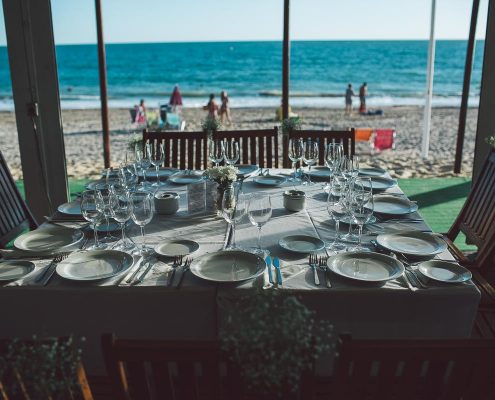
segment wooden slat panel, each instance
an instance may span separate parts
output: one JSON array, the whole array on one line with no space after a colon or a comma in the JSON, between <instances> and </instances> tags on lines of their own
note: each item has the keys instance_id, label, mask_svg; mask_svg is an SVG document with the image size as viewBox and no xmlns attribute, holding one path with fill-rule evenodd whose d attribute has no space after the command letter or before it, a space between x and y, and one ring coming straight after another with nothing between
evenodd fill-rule
<instances>
[{"instance_id":1,"label":"wooden slat panel","mask_svg":"<svg viewBox=\"0 0 495 400\"><path fill-rule=\"evenodd\" d=\"M257 164L261 166L261 162L257 163L256 160L256 137L252 136L249 136L249 142L250 140L249 149L249 163L252 164Z\"/></svg>"},{"instance_id":2,"label":"wooden slat panel","mask_svg":"<svg viewBox=\"0 0 495 400\"><path fill-rule=\"evenodd\" d=\"M247 136L243 136L242 139L242 163L245 164L249 164L248 149L248 138Z\"/></svg>"},{"instance_id":3,"label":"wooden slat panel","mask_svg":"<svg viewBox=\"0 0 495 400\"><path fill-rule=\"evenodd\" d=\"M257 138L258 144L258 157L259 166L263 168L265 167L265 151L264 137L259 137ZM256 154L251 153L251 162L252 164L256 164ZM251 140L257 140L253 138L252 138Z\"/></svg>"},{"instance_id":4,"label":"wooden slat panel","mask_svg":"<svg viewBox=\"0 0 495 400\"><path fill-rule=\"evenodd\" d=\"M130 388L131 397L136 399L141 398L150 398L151 396L148 386L144 364L141 362L128 362L126 366L129 379L131 383Z\"/></svg>"},{"instance_id":5,"label":"wooden slat panel","mask_svg":"<svg viewBox=\"0 0 495 400\"><path fill-rule=\"evenodd\" d=\"M267 168L272 168L274 167L273 162L274 157L273 152L272 141L272 137L267 137L266 140L266 148Z\"/></svg>"},{"instance_id":6,"label":"wooden slat panel","mask_svg":"<svg viewBox=\"0 0 495 400\"><path fill-rule=\"evenodd\" d=\"M186 146L186 140L185 138L181 138L179 142L180 152L180 169L184 170L185 168L186 170L186 155L187 151Z\"/></svg>"},{"instance_id":7,"label":"wooden slat panel","mask_svg":"<svg viewBox=\"0 0 495 400\"><path fill-rule=\"evenodd\" d=\"M274 147L275 151L274 160L275 168L278 168L279 166L279 161L278 144L278 132L275 136L274 134ZM287 152L287 149L286 150Z\"/></svg>"},{"instance_id":8,"label":"wooden slat panel","mask_svg":"<svg viewBox=\"0 0 495 400\"><path fill-rule=\"evenodd\" d=\"M154 383L158 398L164 400L173 399L173 389L169 372L168 366L166 362L152 362L151 365Z\"/></svg>"}]
</instances>

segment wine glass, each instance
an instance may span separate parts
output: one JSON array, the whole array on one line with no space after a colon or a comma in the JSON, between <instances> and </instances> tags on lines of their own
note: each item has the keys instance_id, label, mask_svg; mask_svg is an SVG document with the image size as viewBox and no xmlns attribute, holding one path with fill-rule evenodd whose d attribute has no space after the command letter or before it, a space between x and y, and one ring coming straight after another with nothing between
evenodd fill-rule
<instances>
[{"instance_id":1,"label":"wine glass","mask_svg":"<svg viewBox=\"0 0 495 400\"><path fill-rule=\"evenodd\" d=\"M99 194L99 199L100 201L96 204L105 219L106 227L106 235L101 241L106 243L115 241L119 239L110 234L110 218L112 218L112 204L115 200L114 196L112 196L112 184L101 183L96 185L95 189Z\"/></svg>"},{"instance_id":2,"label":"wine glass","mask_svg":"<svg viewBox=\"0 0 495 400\"><path fill-rule=\"evenodd\" d=\"M151 185L153 187L159 187L161 184L159 176L159 167L163 164L165 156L165 152L164 150L163 143L160 143L160 145L156 147L153 153L152 148L149 144L146 147L148 153L148 157L151 163L155 167L156 175L156 182Z\"/></svg>"},{"instance_id":3,"label":"wine glass","mask_svg":"<svg viewBox=\"0 0 495 400\"><path fill-rule=\"evenodd\" d=\"M148 150L149 146L149 143L147 143L144 150L136 146L136 166L138 170L142 172L143 178L140 189L144 191L148 189L147 175L147 171L151 165L151 161L148 155L150 154L150 150Z\"/></svg>"},{"instance_id":4,"label":"wine glass","mask_svg":"<svg viewBox=\"0 0 495 400\"><path fill-rule=\"evenodd\" d=\"M318 149L318 143L310 139L308 139L303 146L303 154L302 159L308 167L308 179L307 184L312 185L310 174L311 170L311 166L316 164L318 159L319 150Z\"/></svg>"},{"instance_id":5,"label":"wine glass","mask_svg":"<svg viewBox=\"0 0 495 400\"><path fill-rule=\"evenodd\" d=\"M105 244L99 242L98 237L97 228L96 230L97 224L102 218L102 214L97 206L97 203L102 200L99 197L99 192L95 190L88 190L83 192L81 202L81 209L84 219L91 223L93 226L94 238L95 244L87 249L100 249L107 248Z\"/></svg>"},{"instance_id":6,"label":"wine glass","mask_svg":"<svg viewBox=\"0 0 495 400\"><path fill-rule=\"evenodd\" d=\"M135 192L130 195L131 207L131 217L134 222L140 227L142 239L142 245L138 252L141 255L145 255L151 252L153 250L145 245L145 232L144 227L152 220L153 216L153 199L151 194L146 192Z\"/></svg>"},{"instance_id":7,"label":"wine glass","mask_svg":"<svg viewBox=\"0 0 495 400\"><path fill-rule=\"evenodd\" d=\"M370 178L358 178L354 183L354 189L349 204L350 210L353 220L358 226L358 238L357 245L350 250L355 251L369 251L369 249L362 246L361 242L363 226L370 220L373 214L374 207L372 191L372 183Z\"/></svg>"},{"instance_id":8,"label":"wine glass","mask_svg":"<svg viewBox=\"0 0 495 400\"><path fill-rule=\"evenodd\" d=\"M296 167L298 162L302 159L303 153L303 140L300 138L297 139L292 137L289 141L288 156L292 163L292 167L294 170L294 176L288 180L295 182L297 181L297 169Z\"/></svg>"},{"instance_id":9,"label":"wine glass","mask_svg":"<svg viewBox=\"0 0 495 400\"><path fill-rule=\"evenodd\" d=\"M121 240L112 247L113 248L124 250L128 250L134 247L134 243L126 237L125 232L125 226L127 222L131 216L131 203L129 194L126 189L121 187L119 188L115 188L111 195L114 199L111 204L112 217L120 224L121 232Z\"/></svg>"},{"instance_id":10,"label":"wine glass","mask_svg":"<svg viewBox=\"0 0 495 400\"><path fill-rule=\"evenodd\" d=\"M237 249L236 242L236 223L239 223L242 219L246 211L246 203L244 194L240 192L235 186L233 186L224 191L222 201L222 215L227 222L232 226L232 243L229 248L233 249Z\"/></svg>"},{"instance_id":11,"label":"wine glass","mask_svg":"<svg viewBox=\"0 0 495 400\"><path fill-rule=\"evenodd\" d=\"M272 212L271 198L269 195L262 193L257 193L252 195L249 201L247 211L249 219L252 225L256 226L258 229L258 239L256 253L264 256L264 252L261 247L261 230L263 225L271 218Z\"/></svg>"},{"instance_id":12,"label":"wine glass","mask_svg":"<svg viewBox=\"0 0 495 400\"><path fill-rule=\"evenodd\" d=\"M345 189L345 182L333 176L330 183L330 187L327 200L327 211L329 215L335 222L335 238L333 242L326 244L326 248L336 251L343 250L346 246L340 241L340 221L342 221L347 214L347 210L345 202L343 198Z\"/></svg>"},{"instance_id":13,"label":"wine glass","mask_svg":"<svg viewBox=\"0 0 495 400\"><path fill-rule=\"evenodd\" d=\"M329 169L330 179L340 166L342 158L343 152L343 147L341 142L337 143L333 140L332 143L327 144L325 151L325 161L326 165ZM330 185L330 180L327 186L328 188Z\"/></svg>"},{"instance_id":14,"label":"wine glass","mask_svg":"<svg viewBox=\"0 0 495 400\"><path fill-rule=\"evenodd\" d=\"M354 155L355 156L343 156L341 165L341 169L342 173L346 179L351 180L357 177L359 173L359 157Z\"/></svg>"},{"instance_id":15,"label":"wine glass","mask_svg":"<svg viewBox=\"0 0 495 400\"><path fill-rule=\"evenodd\" d=\"M226 141L224 144L224 158L227 164L233 166L237 163L240 157L239 147L239 143L235 141L231 140L233 141Z\"/></svg>"},{"instance_id":16,"label":"wine glass","mask_svg":"<svg viewBox=\"0 0 495 400\"><path fill-rule=\"evenodd\" d=\"M219 140L212 140L214 139L210 140L208 144L209 156L209 160L213 163L215 163L215 166L218 167L220 162L224 159L224 155L225 155L223 142Z\"/></svg>"}]
</instances>

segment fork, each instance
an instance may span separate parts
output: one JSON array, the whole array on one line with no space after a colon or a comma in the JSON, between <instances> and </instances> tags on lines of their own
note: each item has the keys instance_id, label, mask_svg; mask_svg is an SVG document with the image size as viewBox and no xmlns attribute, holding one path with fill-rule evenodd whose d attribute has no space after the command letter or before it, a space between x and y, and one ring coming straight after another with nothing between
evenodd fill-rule
<instances>
[{"instance_id":1,"label":"fork","mask_svg":"<svg viewBox=\"0 0 495 400\"><path fill-rule=\"evenodd\" d=\"M179 281L176 287L176 289L179 289L183 281L184 276L187 271L188 271L191 264L193 260L192 258L187 258L183 266L182 273L180 277Z\"/></svg>"},{"instance_id":2,"label":"fork","mask_svg":"<svg viewBox=\"0 0 495 400\"><path fill-rule=\"evenodd\" d=\"M316 268L318 264L318 259L316 254L310 254L309 257L309 264L313 271L314 277L314 281L315 285L320 285L320 283L318 275L317 268Z\"/></svg>"},{"instance_id":3,"label":"fork","mask_svg":"<svg viewBox=\"0 0 495 400\"><path fill-rule=\"evenodd\" d=\"M174 260L172 264L172 271L168 280L168 286L170 286L172 285L176 270L182 264L183 256L184 255L182 255L174 257Z\"/></svg>"},{"instance_id":4,"label":"fork","mask_svg":"<svg viewBox=\"0 0 495 400\"><path fill-rule=\"evenodd\" d=\"M329 269L327 265L328 256L320 256L319 261L318 263L320 268L324 271L325 279L327 288L331 288L332 287L331 282L328 275L329 271Z\"/></svg>"},{"instance_id":5,"label":"fork","mask_svg":"<svg viewBox=\"0 0 495 400\"><path fill-rule=\"evenodd\" d=\"M43 272L35 279L36 284L42 282L47 276L47 278L43 285L46 285L50 280L54 273L56 269L57 264L68 257L70 253L61 253L54 257L53 259Z\"/></svg>"}]
</instances>

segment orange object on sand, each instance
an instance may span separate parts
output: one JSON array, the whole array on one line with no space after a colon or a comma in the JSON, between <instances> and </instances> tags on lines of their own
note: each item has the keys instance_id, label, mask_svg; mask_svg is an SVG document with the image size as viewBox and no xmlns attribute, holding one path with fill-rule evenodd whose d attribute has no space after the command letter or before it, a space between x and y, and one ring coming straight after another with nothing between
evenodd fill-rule
<instances>
[{"instance_id":1,"label":"orange object on sand","mask_svg":"<svg viewBox=\"0 0 495 400\"><path fill-rule=\"evenodd\" d=\"M369 141L373 132L373 129L369 128L356 128L355 131L355 140L356 142L363 141Z\"/></svg>"}]
</instances>

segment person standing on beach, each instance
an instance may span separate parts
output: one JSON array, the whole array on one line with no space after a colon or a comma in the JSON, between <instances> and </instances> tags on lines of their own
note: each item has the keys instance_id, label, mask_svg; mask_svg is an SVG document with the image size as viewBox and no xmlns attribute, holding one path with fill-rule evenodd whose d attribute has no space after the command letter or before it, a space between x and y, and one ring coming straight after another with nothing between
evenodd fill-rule
<instances>
[{"instance_id":1,"label":"person standing on beach","mask_svg":"<svg viewBox=\"0 0 495 400\"><path fill-rule=\"evenodd\" d=\"M345 114L347 115L351 115L352 113L352 104L353 100L352 97L355 96L355 95L352 88L352 84L349 83L345 94Z\"/></svg>"},{"instance_id":2,"label":"person standing on beach","mask_svg":"<svg viewBox=\"0 0 495 400\"><path fill-rule=\"evenodd\" d=\"M367 88L367 83L365 82L360 86L359 93L360 105L359 109L359 113L361 114L365 114L366 112L366 97L368 93Z\"/></svg>"},{"instance_id":3,"label":"person standing on beach","mask_svg":"<svg viewBox=\"0 0 495 400\"><path fill-rule=\"evenodd\" d=\"M224 121L225 116L230 126L232 123L230 109L229 103L229 99L226 91L222 91L221 94L221 99L220 114L221 122L223 125Z\"/></svg>"},{"instance_id":4,"label":"person standing on beach","mask_svg":"<svg viewBox=\"0 0 495 400\"><path fill-rule=\"evenodd\" d=\"M204 110L208 111L208 118L217 118L218 116L219 105L215 102L215 96L212 92L209 97L209 101L206 106L203 107L203 111Z\"/></svg>"}]
</instances>

